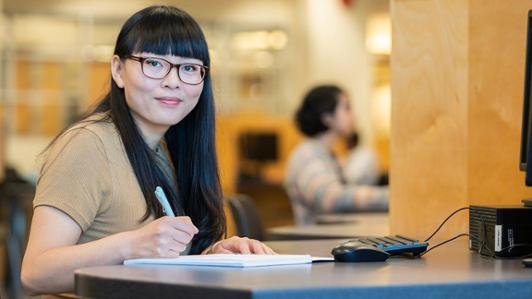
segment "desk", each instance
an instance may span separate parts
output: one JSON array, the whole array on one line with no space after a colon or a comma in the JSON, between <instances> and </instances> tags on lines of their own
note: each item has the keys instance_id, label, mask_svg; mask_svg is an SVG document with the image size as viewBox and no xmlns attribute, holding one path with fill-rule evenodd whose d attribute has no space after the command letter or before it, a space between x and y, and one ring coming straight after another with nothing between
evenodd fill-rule
<instances>
[{"instance_id":1,"label":"desk","mask_svg":"<svg viewBox=\"0 0 532 299\"><path fill-rule=\"evenodd\" d=\"M266 236L267 240L295 240L330 239L337 239L350 238L364 236L384 236L389 234L389 216L385 213L364 213L359 215L356 219L351 216L345 216L350 218L353 222L341 224L323 224L299 226L285 226L269 228L266 232Z\"/></svg>"},{"instance_id":2,"label":"desk","mask_svg":"<svg viewBox=\"0 0 532 299\"><path fill-rule=\"evenodd\" d=\"M201 267L151 266L105 266L81 269L76 272L76 293L82 297L93 298L184 298L188 299L203 298L257 298L261 299L278 298L294 299L329 298L333 299L358 298L476 298L532 298L532 268L522 268L520 260L498 260L483 258L467 250L467 240L462 239L436 249L420 259L391 258L386 262L347 264L348 263L327 263L242 269L230 268ZM343 240L315 240L311 241L289 241L267 242L271 247L281 253L307 253L315 255L326 255L332 247Z\"/></svg>"},{"instance_id":3,"label":"desk","mask_svg":"<svg viewBox=\"0 0 532 299\"><path fill-rule=\"evenodd\" d=\"M317 215L316 218L316 224L335 224L356 223L363 214L359 213L343 213L341 214L325 214Z\"/></svg>"}]
</instances>

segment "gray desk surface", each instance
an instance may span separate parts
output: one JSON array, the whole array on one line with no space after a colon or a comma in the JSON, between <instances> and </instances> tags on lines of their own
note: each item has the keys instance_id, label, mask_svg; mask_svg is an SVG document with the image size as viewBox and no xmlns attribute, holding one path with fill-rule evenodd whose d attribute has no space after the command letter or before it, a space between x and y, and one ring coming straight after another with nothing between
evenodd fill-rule
<instances>
[{"instance_id":1,"label":"gray desk surface","mask_svg":"<svg viewBox=\"0 0 532 299\"><path fill-rule=\"evenodd\" d=\"M532 298L532 268L524 268L519 260L497 260L481 257L467 249L467 240L458 240L454 242L436 249L420 259L392 258L386 262L350 264L346 263L327 263L242 269L232 268L162 266L107 266L87 268L76 271L76 293L82 297L95 298L296 298L388 298ZM281 253L327 255L331 248L342 240L316 240L312 241L297 241L267 242L271 247Z\"/></svg>"},{"instance_id":2,"label":"gray desk surface","mask_svg":"<svg viewBox=\"0 0 532 299\"><path fill-rule=\"evenodd\" d=\"M332 216L323 216L326 220L330 220L335 217L342 219L349 219L350 222L339 224L324 224L300 226L285 226L269 228L266 232L266 236L268 240L302 240L329 239L350 238L362 236L384 236L389 234L389 216L385 213L363 213L359 214L352 214Z\"/></svg>"}]
</instances>

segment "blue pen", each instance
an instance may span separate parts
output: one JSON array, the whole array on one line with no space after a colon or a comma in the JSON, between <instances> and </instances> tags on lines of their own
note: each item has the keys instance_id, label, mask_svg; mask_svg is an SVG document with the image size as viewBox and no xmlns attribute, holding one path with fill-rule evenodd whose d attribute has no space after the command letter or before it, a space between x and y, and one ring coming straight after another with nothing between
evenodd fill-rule
<instances>
[{"instance_id":1,"label":"blue pen","mask_svg":"<svg viewBox=\"0 0 532 299\"><path fill-rule=\"evenodd\" d=\"M155 190L155 194L158 200L162 206L163 210L164 213L168 216L175 217L175 215L164 192L162 188L159 186L157 186Z\"/></svg>"}]
</instances>

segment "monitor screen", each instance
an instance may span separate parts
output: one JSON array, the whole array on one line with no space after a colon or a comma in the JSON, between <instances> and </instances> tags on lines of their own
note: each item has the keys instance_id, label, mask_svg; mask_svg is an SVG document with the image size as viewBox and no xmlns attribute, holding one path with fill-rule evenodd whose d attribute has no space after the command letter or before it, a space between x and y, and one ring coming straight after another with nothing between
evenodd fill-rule
<instances>
[{"instance_id":1,"label":"monitor screen","mask_svg":"<svg viewBox=\"0 0 532 299\"><path fill-rule=\"evenodd\" d=\"M521 143L520 160L520 169L526 172L526 186L532 186L532 164L528 162L530 157L532 156L530 142L530 134L532 130L531 126L532 116L532 112L530 103L531 85L531 75L532 67L531 69L532 57L532 24L531 20L532 16L532 10L528 11L527 30L526 54L525 61L525 71L524 94L523 116L522 121Z\"/></svg>"},{"instance_id":2,"label":"monitor screen","mask_svg":"<svg viewBox=\"0 0 532 299\"><path fill-rule=\"evenodd\" d=\"M278 159L278 138L277 134L273 133L265 132L247 132L240 135L239 140L240 157L244 159L253 161L260 162L274 161Z\"/></svg>"}]
</instances>

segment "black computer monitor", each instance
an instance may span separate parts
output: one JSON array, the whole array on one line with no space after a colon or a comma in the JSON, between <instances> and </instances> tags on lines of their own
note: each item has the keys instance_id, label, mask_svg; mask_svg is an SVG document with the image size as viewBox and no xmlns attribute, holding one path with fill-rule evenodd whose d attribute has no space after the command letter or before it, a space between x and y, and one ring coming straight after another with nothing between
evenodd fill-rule
<instances>
[{"instance_id":1,"label":"black computer monitor","mask_svg":"<svg viewBox=\"0 0 532 299\"><path fill-rule=\"evenodd\" d=\"M239 137L238 143L239 151L239 184L246 182L256 182L256 180L262 181L262 171L265 164L276 161L278 158L278 137L276 133L272 132L244 132Z\"/></svg>"},{"instance_id":2,"label":"black computer monitor","mask_svg":"<svg viewBox=\"0 0 532 299\"><path fill-rule=\"evenodd\" d=\"M266 162L276 161L278 158L278 137L276 133L272 132L244 132L239 137L239 143L240 157L245 160L257 162L261 163Z\"/></svg>"},{"instance_id":3,"label":"black computer monitor","mask_svg":"<svg viewBox=\"0 0 532 299\"><path fill-rule=\"evenodd\" d=\"M532 54L532 10L528 11L527 28L527 39L526 46L525 69L524 94L524 98L521 141L520 160L520 169L526 172L526 177L525 182L527 186L532 186L532 163L528 163L530 157L532 157L532 148L530 145L531 140L530 135L532 131L532 108L530 104L531 88Z\"/></svg>"}]
</instances>

